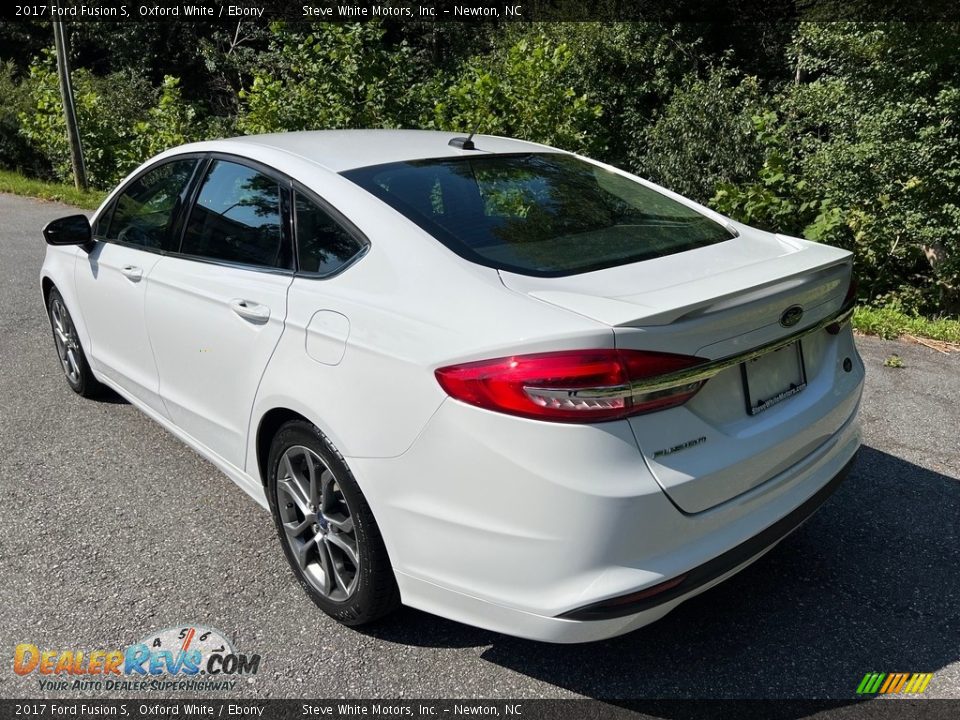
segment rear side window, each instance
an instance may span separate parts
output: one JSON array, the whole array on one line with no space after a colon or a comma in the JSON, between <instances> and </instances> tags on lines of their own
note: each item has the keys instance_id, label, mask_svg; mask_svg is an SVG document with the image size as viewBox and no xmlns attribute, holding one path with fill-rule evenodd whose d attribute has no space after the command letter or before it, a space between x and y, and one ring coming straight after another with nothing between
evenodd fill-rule
<instances>
[{"instance_id":1,"label":"rear side window","mask_svg":"<svg viewBox=\"0 0 960 720\"><path fill-rule=\"evenodd\" d=\"M325 275L335 273L348 263L363 250L364 244L346 230L318 205L297 193L295 203L297 250L300 271Z\"/></svg>"},{"instance_id":2,"label":"rear side window","mask_svg":"<svg viewBox=\"0 0 960 720\"><path fill-rule=\"evenodd\" d=\"M281 187L277 181L249 167L228 161L217 160L212 163L204 178L196 201L190 213L180 251L184 254L210 259L269 267L290 268L292 257L289 239L284 231L281 216Z\"/></svg>"},{"instance_id":3,"label":"rear side window","mask_svg":"<svg viewBox=\"0 0 960 720\"><path fill-rule=\"evenodd\" d=\"M691 208L637 182L574 157L557 153L535 153L519 155L484 155L394 163L346 171L342 174L393 207L460 255L479 264L528 275L549 277L576 274L682 252L731 239L733 235L728 229Z\"/></svg>"},{"instance_id":4,"label":"rear side window","mask_svg":"<svg viewBox=\"0 0 960 720\"><path fill-rule=\"evenodd\" d=\"M145 248L167 251L176 250L176 240L173 226L177 215L185 199L185 193L198 161L194 159L183 159L165 163L148 171L133 182L115 201L108 228L103 232L106 223L99 221L97 229L108 239Z\"/></svg>"}]
</instances>

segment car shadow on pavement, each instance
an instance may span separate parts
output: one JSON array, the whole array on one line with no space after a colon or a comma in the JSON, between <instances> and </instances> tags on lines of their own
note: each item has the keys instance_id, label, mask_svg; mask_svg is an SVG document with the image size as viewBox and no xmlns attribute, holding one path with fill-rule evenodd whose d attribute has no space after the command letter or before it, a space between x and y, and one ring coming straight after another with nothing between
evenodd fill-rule
<instances>
[{"instance_id":1,"label":"car shadow on pavement","mask_svg":"<svg viewBox=\"0 0 960 720\"><path fill-rule=\"evenodd\" d=\"M123 397L109 387L104 386L100 391L98 395L94 398L96 402L107 404L129 404L128 400Z\"/></svg>"},{"instance_id":2,"label":"car shadow on pavement","mask_svg":"<svg viewBox=\"0 0 960 720\"><path fill-rule=\"evenodd\" d=\"M936 672L960 657L960 480L918 466L873 448L864 447L848 480L814 517L766 556L730 580L684 604L657 623L619 638L586 645L562 646L525 641L469 627L408 609L395 619L372 628L369 633L384 640L415 645L456 647L489 645L481 654L482 659L579 695L595 698L825 698L854 700L856 687L867 672ZM936 692L935 676L927 693Z\"/></svg>"}]
</instances>

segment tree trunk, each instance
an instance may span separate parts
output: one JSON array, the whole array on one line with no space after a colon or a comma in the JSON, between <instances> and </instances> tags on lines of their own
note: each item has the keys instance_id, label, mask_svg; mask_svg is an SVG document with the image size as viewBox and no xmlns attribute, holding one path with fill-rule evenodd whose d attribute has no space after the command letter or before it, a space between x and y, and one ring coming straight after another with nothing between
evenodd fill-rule
<instances>
[{"instance_id":1,"label":"tree trunk","mask_svg":"<svg viewBox=\"0 0 960 720\"><path fill-rule=\"evenodd\" d=\"M941 310L948 315L955 316L960 315L960 289L952 278L943 277L943 269L949 258L949 252L944 244L940 240L921 246L925 256L934 274L935 279L940 289L942 302Z\"/></svg>"}]
</instances>

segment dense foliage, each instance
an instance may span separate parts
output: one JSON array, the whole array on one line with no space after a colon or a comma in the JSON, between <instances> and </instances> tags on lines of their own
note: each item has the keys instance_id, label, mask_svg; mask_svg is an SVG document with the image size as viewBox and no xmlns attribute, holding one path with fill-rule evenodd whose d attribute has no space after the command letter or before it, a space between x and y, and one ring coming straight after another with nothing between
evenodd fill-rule
<instances>
[{"instance_id":1,"label":"dense foliage","mask_svg":"<svg viewBox=\"0 0 960 720\"><path fill-rule=\"evenodd\" d=\"M409 50L405 42L393 45L384 42L385 30L379 25L370 23L351 25L322 24L306 32L295 26L291 30L278 24L267 50L252 68L250 84L239 93L244 106L239 118L239 129L246 134L292 130L363 127L398 127L414 121L410 108Z\"/></svg>"},{"instance_id":2,"label":"dense foliage","mask_svg":"<svg viewBox=\"0 0 960 720\"><path fill-rule=\"evenodd\" d=\"M931 312L941 309L955 315L960 313L960 34L956 26L888 25L854 26L819 24L800 26L788 51L796 61L797 77L766 100L768 111L756 121L756 136L763 149L764 163L751 182L721 183L714 202L719 210L757 224L854 249L867 298Z\"/></svg>"},{"instance_id":3,"label":"dense foliage","mask_svg":"<svg viewBox=\"0 0 960 720\"><path fill-rule=\"evenodd\" d=\"M518 136L586 153L632 170L751 224L855 250L863 300L927 314L960 314L960 24L805 23L732 27L648 23L459 25L359 24L203 26L78 24L72 31L76 103L91 182L106 188L159 150L197 138L294 129L353 127L417 127ZM0 166L61 180L70 178L70 167L48 25L0 27L0 48L17 51L0 59Z\"/></svg>"}]
</instances>

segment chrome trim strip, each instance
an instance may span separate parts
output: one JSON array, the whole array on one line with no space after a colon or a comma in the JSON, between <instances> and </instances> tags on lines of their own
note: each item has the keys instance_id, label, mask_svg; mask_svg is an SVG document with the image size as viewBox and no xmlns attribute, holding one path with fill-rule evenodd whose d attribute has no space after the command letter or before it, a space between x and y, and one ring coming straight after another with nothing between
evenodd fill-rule
<instances>
[{"instance_id":1,"label":"chrome trim strip","mask_svg":"<svg viewBox=\"0 0 960 720\"><path fill-rule=\"evenodd\" d=\"M622 397L628 389L632 397L642 396L684 385L691 385L705 381L725 370L776 351L833 324L846 322L853 315L854 305L850 304L809 327L757 348L716 360L710 361L679 371L647 380L639 380L629 385L603 388L586 388L571 390L548 388L524 387L525 390L547 397L588 400L618 396Z\"/></svg>"},{"instance_id":2,"label":"chrome trim strip","mask_svg":"<svg viewBox=\"0 0 960 720\"><path fill-rule=\"evenodd\" d=\"M633 392L648 392L673 386L706 380L727 369L774 352L833 324L846 322L853 314L853 304L844 308L809 327L752 350L718 359L665 376L661 376L652 381L639 381L632 384Z\"/></svg>"}]
</instances>

